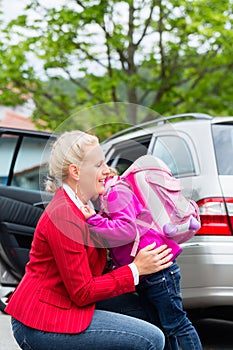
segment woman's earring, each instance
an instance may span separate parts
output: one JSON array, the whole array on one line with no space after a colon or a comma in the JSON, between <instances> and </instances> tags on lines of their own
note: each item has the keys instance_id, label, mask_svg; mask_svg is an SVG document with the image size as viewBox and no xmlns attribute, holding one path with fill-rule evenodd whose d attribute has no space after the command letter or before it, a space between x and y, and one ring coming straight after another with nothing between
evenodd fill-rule
<instances>
[{"instance_id":1,"label":"woman's earring","mask_svg":"<svg viewBox=\"0 0 233 350\"><path fill-rule=\"evenodd\" d=\"M75 191L75 197L77 200L78 196L78 182L77 180Z\"/></svg>"}]
</instances>

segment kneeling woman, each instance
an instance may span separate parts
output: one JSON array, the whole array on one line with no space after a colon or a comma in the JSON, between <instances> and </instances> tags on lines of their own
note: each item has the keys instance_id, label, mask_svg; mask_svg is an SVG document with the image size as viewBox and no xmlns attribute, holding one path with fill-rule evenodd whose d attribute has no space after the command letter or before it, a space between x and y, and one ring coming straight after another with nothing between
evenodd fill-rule
<instances>
[{"instance_id":1,"label":"kneeling woman","mask_svg":"<svg viewBox=\"0 0 233 350\"><path fill-rule=\"evenodd\" d=\"M5 311L12 316L12 327L14 336L20 347L25 350L50 350L107 349L162 350L164 346L164 334L155 326L136 318L108 311L96 309L96 302L118 296L125 293L134 292L140 275L145 275L160 271L171 265L171 251L164 246L156 249L154 244L146 247L139 252L132 264L105 273L106 259L106 250L104 244L99 237L90 233L84 217L79 208L85 204L91 204L90 199L96 199L104 190L104 182L109 173L101 148L96 137L79 131L73 131L62 134L54 144L51 152L50 163L50 175L46 187L48 191L55 192L53 199L46 208L37 225L34 236L30 253L30 259L26 267L25 275L11 297Z\"/></svg>"}]
</instances>

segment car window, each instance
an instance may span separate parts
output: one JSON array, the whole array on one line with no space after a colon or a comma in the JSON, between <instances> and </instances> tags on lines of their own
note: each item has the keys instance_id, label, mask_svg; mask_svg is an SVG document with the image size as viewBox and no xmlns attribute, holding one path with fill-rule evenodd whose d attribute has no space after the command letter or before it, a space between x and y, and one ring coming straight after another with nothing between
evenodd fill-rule
<instances>
[{"instance_id":1,"label":"car window","mask_svg":"<svg viewBox=\"0 0 233 350\"><path fill-rule=\"evenodd\" d=\"M218 170L219 175L233 175L233 160L232 162L233 156L233 125L229 124L221 125L223 124L215 124L212 128L213 132L213 136L215 151Z\"/></svg>"},{"instance_id":2,"label":"car window","mask_svg":"<svg viewBox=\"0 0 233 350\"><path fill-rule=\"evenodd\" d=\"M106 156L106 158L108 165L114 168L118 171L119 174L121 174L139 157L143 155L147 154L148 149L152 135L147 135L147 137L146 138L142 138L134 139L123 142L120 143L116 145L111 149L110 150Z\"/></svg>"},{"instance_id":3,"label":"car window","mask_svg":"<svg viewBox=\"0 0 233 350\"><path fill-rule=\"evenodd\" d=\"M182 138L177 136L159 136L156 140L152 153L155 156L163 160L168 166L171 170L172 174L177 177L180 177L194 174L195 170L191 152L186 141Z\"/></svg>"},{"instance_id":4,"label":"car window","mask_svg":"<svg viewBox=\"0 0 233 350\"><path fill-rule=\"evenodd\" d=\"M25 136L22 141L17 157L14 168L14 171L12 181L12 185L19 187L36 190L43 189L43 178L48 173L47 164L49 154L44 154L44 151L48 153L46 145L48 140L42 138L27 136Z\"/></svg>"},{"instance_id":5,"label":"car window","mask_svg":"<svg viewBox=\"0 0 233 350\"><path fill-rule=\"evenodd\" d=\"M0 184L6 185L8 181L8 178L13 158L16 145L18 140L18 136L5 134L2 134L0 138L0 157L1 161L0 170Z\"/></svg>"}]
</instances>

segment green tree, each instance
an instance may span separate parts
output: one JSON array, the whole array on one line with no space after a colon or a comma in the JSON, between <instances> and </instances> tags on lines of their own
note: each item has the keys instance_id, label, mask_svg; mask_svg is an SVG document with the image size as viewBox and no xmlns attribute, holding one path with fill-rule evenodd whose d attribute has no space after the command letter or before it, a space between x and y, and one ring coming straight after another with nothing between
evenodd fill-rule
<instances>
[{"instance_id":1,"label":"green tree","mask_svg":"<svg viewBox=\"0 0 233 350\"><path fill-rule=\"evenodd\" d=\"M119 129L124 123L133 124L154 118L155 114L166 115L187 112L202 112L214 115L228 115L233 113L232 94L232 44L233 40L232 21L233 0L172 0L126 0L122 1L78 0L64 1L63 5L54 7L50 4L43 6L40 0L27 0L25 13L9 23L2 32L0 85L1 92L0 103L19 103L26 94L33 96L36 107L33 117L38 126L41 122L53 130L69 116L89 107L106 104L108 121L120 122ZM103 122L94 112L85 122L91 127ZM138 105L148 107L148 113L138 113ZM128 107L119 110L119 105L123 101Z\"/></svg>"}]
</instances>

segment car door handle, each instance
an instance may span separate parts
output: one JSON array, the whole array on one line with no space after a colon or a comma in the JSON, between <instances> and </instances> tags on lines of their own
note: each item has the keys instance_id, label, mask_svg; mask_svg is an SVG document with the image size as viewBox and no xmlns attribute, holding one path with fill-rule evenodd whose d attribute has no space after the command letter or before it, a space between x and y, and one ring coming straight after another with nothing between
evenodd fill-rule
<instances>
[{"instance_id":1,"label":"car door handle","mask_svg":"<svg viewBox=\"0 0 233 350\"><path fill-rule=\"evenodd\" d=\"M43 201L39 202L33 203L33 206L36 207L44 209L47 205L48 205L49 201Z\"/></svg>"}]
</instances>

